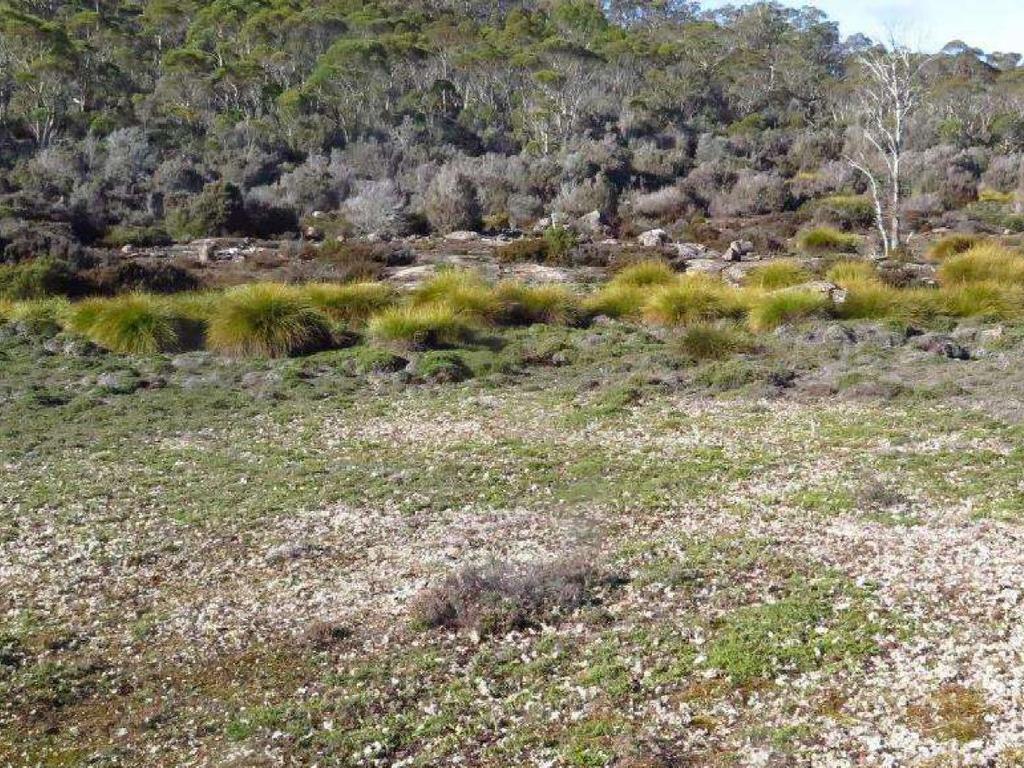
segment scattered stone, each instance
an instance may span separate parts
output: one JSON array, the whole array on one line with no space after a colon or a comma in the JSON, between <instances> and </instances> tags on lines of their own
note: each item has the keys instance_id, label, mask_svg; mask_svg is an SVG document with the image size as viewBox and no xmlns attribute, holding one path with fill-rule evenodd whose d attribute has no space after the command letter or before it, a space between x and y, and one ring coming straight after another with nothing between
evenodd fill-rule
<instances>
[{"instance_id":1,"label":"scattered stone","mask_svg":"<svg viewBox=\"0 0 1024 768\"><path fill-rule=\"evenodd\" d=\"M169 360L172 367L179 371L194 372L209 364L211 357L210 352L200 351L175 355Z\"/></svg>"},{"instance_id":2,"label":"scattered stone","mask_svg":"<svg viewBox=\"0 0 1024 768\"><path fill-rule=\"evenodd\" d=\"M799 290L819 293L826 297L836 305L840 305L844 304L847 298L848 294L846 290L835 284L828 281L820 280L815 280L795 286L791 289L784 290Z\"/></svg>"},{"instance_id":3,"label":"scattered stone","mask_svg":"<svg viewBox=\"0 0 1024 768\"><path fill-rule=\"evenodd\" d=\"M721 274L727 266L723 261L708 259L696 259L686 263L686 271L691 272L711 274Z\"/></svg>"},{"instance_id":4,"label":"scattered stone","mask_svg":"<svg viewBox=\"0 0 1024 768\"><path fill-rule=\"evenodd\" d=\"M479 233L470 231L456 231L446 234L444 237L445 240L455 242L466 242L475 241L480 239Z\"/></svg>"},{"instance_id":5,"label":"scattered stone","mask_svg":"<svg viewBox=\"0 0 1024 768\"><path fill-rule=\"evenodd\" d=\"M637 239L640 245L647 247L658 247L668 242L669 238L668 234L662 229L655 229L641 233Z\"/></svg>"},{"instance_id":6,"label":"scattered stone","mask_svg":"<svg viewBox=\"0 0 1024 768\"><path fill-rule=\"evenodd\" d=\"M950 336L934 333L929 333L916 337L911 344L917 349L940 355L955 360L970 360L972 356L969 350L956 341Z\"/></svg>"},{"instance_id":7,"label":"scattered stone","mask_svg":"<svg viewBox=\"0 0 1024 768\"><path fill-rule=\"evenodd\" d=\"M270 548L265 555L265 560L269 563L274 564L297 560L309 556L315 549L307 543L301 542L287 542Z\"/></svg>"}]
</instances>

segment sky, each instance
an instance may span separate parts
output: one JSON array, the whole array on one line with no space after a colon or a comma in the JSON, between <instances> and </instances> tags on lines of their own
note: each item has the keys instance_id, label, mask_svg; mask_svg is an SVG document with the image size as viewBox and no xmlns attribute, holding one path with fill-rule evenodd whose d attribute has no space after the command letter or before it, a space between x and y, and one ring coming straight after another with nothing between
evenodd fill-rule
<instances>
[{"instance_id":1,"label":"sky","mask_svg":"<svg viewBox=\"0 0 1024 768\"><path fill-rule=\"evenodd\" d=\"M839 24L844 37L860 31L877 40L889 40L889 30L896 30L896 39L915 48L935 51L951 40L960 39L987 52L1024 52L1024 0L877 0L780 0L786 5L797 7L809 5L820 8ZM705 0L702 7L713 8L729 4L721 0ZM731 4L740 5L745 3L734 0Z\"/></svg>"}]
</instances>

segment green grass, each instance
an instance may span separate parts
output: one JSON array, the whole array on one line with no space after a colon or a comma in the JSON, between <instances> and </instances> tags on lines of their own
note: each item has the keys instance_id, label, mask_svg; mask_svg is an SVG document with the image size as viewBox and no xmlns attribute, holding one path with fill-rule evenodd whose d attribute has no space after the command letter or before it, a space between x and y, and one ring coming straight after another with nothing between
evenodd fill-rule
<instances>
[{"instance_id":1,"label":"green grass","mask_svg":"<svg viewBox=\"0 0 1024 768\"><path fill-rule=\"evenodd\" d=\"M31 300L72 293L80 287L78 280L67 263L47 257L43 257L16 264L0 264L0 298L11 300Z\"/></svg>"},{"instance_id":2,"label":"green grass","mask_svg":"<svg viewBox=\"0 0 1024 768\"><path fill-rule=\"evenodd\" d=\"M751 329L757 332L771 331L781 326L815 317L824 317L831 311L833 304L826 296L816 291L793 289L785 289L763 295L754 300L749 316L749 322Z\"/></svg>"},{"instance_id":3,"label":"green grass","mask_svg":"<svg viewBox=\"0 0 1024 768\"><path fill-rule=\"evenodd\" d=\"M616 287L647 288L672 285L679 277L669 264L660 260L647 260L627 266L614 275L609 286Z\"/></svg>"},{"instance_id":4,"label":"green grass","mask_svg":"<svg viewBox=\"0 0 1024 768\"><path fill-rule=\"evenodd\" d=\"M67 313L67 327L87 337L97 345L115 353L133 355L144 355L181 350L185 345L187 333L182 318L174 316L167 303L152 296L143 294L130 294L109 299L93 299L75 304Z\"/></svg>"},{"instance_id":5,"label":"green grass","mask_svg":"<svg viewBox=\"0 0 1024 768\"><path fill-rule=\"evenodd\" d=\"M642 315L644 306L650 296L650 289L629 285L607 284L599 290L585 299L583 305L586 312L593 316L601 315L615 319L639 319Z\"/></svg>"},{"instance_id":6,"label":"green grass","mask_svg":"<svg viewBox=\"0 0 1024 768\"><path fill-rule=\"evenodd\" d=\"M964 253L978 245L983 241L978 236L958 233L946 236L932 244L928 251L929 259L936 262L942 262L950 257Z\"/></svg>"},{"instance_id":7,"label":"green grass","mask_svg":"<svg viewBox=\"0 0 1024 768\"><path fill-rule=\"evenodd\" d=\"M940 266L938 272L939 281L945 287L984 282L994 282L1006 285L1024 286L1024 256L996 244L979 244L965 252L948 257Z\"/></svg>"},{"instance_id":8,"label":"green grass","mask_svg":"<svg viewBox=\"0 0 1024 768\"><path fill-rule=\"evenodd\" d=\"M747 274L744 285L756 289L770 291L794 286L811 281L812 275L796 261L785 259L768 263L754 268Z\"/></svg>"},{"instance_id":9,"label":"green grass","mask_svg":"<svg viewBox=\"0 0 1024 768\"><path fill-rule=\"evenodd\" d=\"M331 336L326 318L299 289L278 284L263 283L238 287L226 292L211 316L207 333L207 344L211 350L238 357L282 357L327 347Z\"/></svg>"},{"instance_id":10,"label":"green grass","mask_svg":"<svg viewBox=\"0 0 1024 768\"><path fill-rule=\"evenodd\" d=\"M393 307L371 318L368 325L368 335L377 343L415 350L455 346L473 339L476 326L473 318L445 303L435 303L426 305Z\"/></svg>"},{"instance_id":11,"label":"green grass","mask_svg":"<svg viewBox=\"0 0 1024 768\"><path fill-rule=\"evenodd\" d=\"M786 595L775 601L741 608L726 616L711 641L707 653L707 665L725 672L736 684L746 685L759 680L770 680L781 674L811 671L832 664L855 661L876 652L877 647L873 637L878 630L878 624L871 620L862 604L863 596L837 579L806 580L796 576L786 588ZM842 599L852 605L841 611L835 607Z\"/></svg>"},{"instance_id":12,"label":"green grass","mask_svg":"<svg viewBox=\"0 0 1024 768\"><path fill-rule=\"evenodd\" d=\"M817 227L801 233L798 237L798 244L801 250L810 253L855 253L860 244L860 238L854 235L844 233L832 227Z\"/></svg>"},{"instance_id":13,"label":"green grass","mask_svg":"<svg viewBox=\"0 0 1024 768\"><path fill-rule=\"evenodd\" d=\"M513 282L503 282L497 286L495 293L502 305L501 318L503 322L517 325L541 323L548 324L571 324L579 318L581 310L579 299L575 294L563 286L553 285L530 286Z\"/></svg>"},{"instance_id":14,"label":"green grass","mask_svg":"<svg viewBox=\"0 0 1024 768\"><path fill-rule=\"evenodd\" d=\"M738 326L701 323L685 327L676 342L678 349L687 357L696 361L721 360L738 353L747 352L753 350L753 342L747 333Z\"/></svg>"},{"instance_id":15,"label":"green grass","mask_svg":"<svg viewBox=\"0 0 1024 768\"><path fill-rule=\"evenodd\" d=\"M334 320L357 324L365 322L369 317L393 305L398 300L393 288L383 283L377 282L345 283L313 283L303 287L303 292L314 306Z\"/></svg>"},{"instance_id":16,"label":"green grass","mask_svg":"<svg viewBox=\"0 0 1024 768\"><path fill-rule=\"evenodd\" d=\"M57 298L37 299L10 303L5 311L7 320L23 324L35 332L55 331L61 327L71 304L65 298Z\"/></svg>"},{"instance_id":17,"label":"green grass","mask_svg":"<svg viewBox=\"0 0 1024 768\"><path fill-rule=\"evenodd\" d=\"M846 319L881 319L898 316L904 313L900 292L874 279L853 280L849 279L839 283L847 292L846 300L835 308L839 317Z\"/></svg>"},{"instance_id":18,"label":"green grass","mask_svg":"<svg viewBox=\"0 0 1024 768\"><path fill-rule=\"evenodd\" d=\"M685 325L722 319L742 317L745 310L743 294L719 280L705 275L694 274L681 277L673 284L663 287L652 296L645 308L645 316L649 321L668 326Z\"/></svg>"},{"instance_id":19,"label":"green grass","mask_svg":"<svg viewBox=\"0 0 1024 768\"><path fill-rule=\"evenodd\" d=\"M492 287L476 272L460 269L443 269L436 275L417 288L412 297L413 305L420 307L435 304L441 304L460 314L482 322L493 322L498 318L502 310L502 303Z\"/></svg>"},{"instance_id":20,"label":"green grass","mask_svg":"<svg viewBox=\"0 0 1024 768\"><path fill-rule=\"evenodd\" d=\"M879 280L878 270L871 262L859 260L844 260L836 263L829 268L826 273L826 280L844 287L850 284L860 284L865 282Z\"/></svg>"}]
</instances>

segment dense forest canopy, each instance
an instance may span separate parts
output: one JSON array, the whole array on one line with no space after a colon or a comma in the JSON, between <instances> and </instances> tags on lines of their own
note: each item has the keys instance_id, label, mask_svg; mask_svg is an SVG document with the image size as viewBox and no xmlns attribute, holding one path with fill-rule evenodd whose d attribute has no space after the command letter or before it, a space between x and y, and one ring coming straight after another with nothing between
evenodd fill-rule
<instances>
[{"instance_id":1,"label":"dense forest canopy","mask_svg":"<svg viewBox=\"0 0 1024 768\"><path fill-rule=\"evenodd\" d=\"M0 5L0 213L8 222L0 237L14 243L13 220L69 221L78 241L165 231L177 238L232 232L264 235L298 230L300 220L315 211L337 212L356 234L523 226L554 210L575 218L597 210L605 223L625 229L711 217L792 211L811 198L862 193L864 181L844 161L854 123L860 54L876 44L860 35L842 40L836 25L815 8L793 9L769 2L710 11L687 1L500 0L10 0ZM988 189L1005 193L1018 189L1024 140L1024 71L1016 54L985 53L957 40L925 66L927 104L908 131L907 206L930 216L960 208Z\"/></svg>"}]
</instances>

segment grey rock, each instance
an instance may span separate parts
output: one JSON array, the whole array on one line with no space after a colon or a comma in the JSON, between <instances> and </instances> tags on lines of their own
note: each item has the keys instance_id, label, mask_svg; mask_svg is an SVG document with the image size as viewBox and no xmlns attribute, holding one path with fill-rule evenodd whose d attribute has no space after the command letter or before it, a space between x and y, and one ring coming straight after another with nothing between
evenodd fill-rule
<instances>
[{"instance_id":1,"label":"grey rock","mask_svg":"<svg viewBox=\"0 0 1024 768\"><path fill-rule=\"evenodd\" d=\"M668 233L661 229L655 229L641 233L637 239L640 244L645 247L657 247L666 243L669 239Z\"/></svg>"},{"instance_id":2,"label":"grey rock","mask_svg":"<svg viewBox=\"0 0 1024 768\"><path fill-rule=\"evenodd\" d=\"M972 356L969 350L951 337L943 334L933 333L927 333L915 338L911 344L914 348L956 360L970 360Z\"/></svg>"},{"instance_id":3,"label":"grey rock","mask_svg":"<svg viewBox=\"0 0 1024 768\"><path fill-rule=\"evenodd\" d=\"M722 259L729 262L736 262L741 261L747 256L753 252L754 247L752 242L738 240L732 242L722 256Z\"/></svg>"},{"instance_id":4,"label":"grey rock","mask_svg":"<svg viewBox=\"0 0 1024 768\"><path fill-rule=\"evenodd\" d=\"M285 542L285 543L275 546L266 551L265 558L266 562L273 564L281 563L300 559L308 556L314 552L314 548L307 543L301 542Z\"/></svg>"},{"instance_id":5,"label":"grey rock","mask_svg":"<svg viewBox=\"0 0 1024 768\"><path fill-rule=\"evenodd\" d=\"M141 379L134 371L126 370L119 370L100 374L97 378L96 383L99 388L113 394L129 394L139 389L142 385Z\"/></svg>"}]
</instances>

